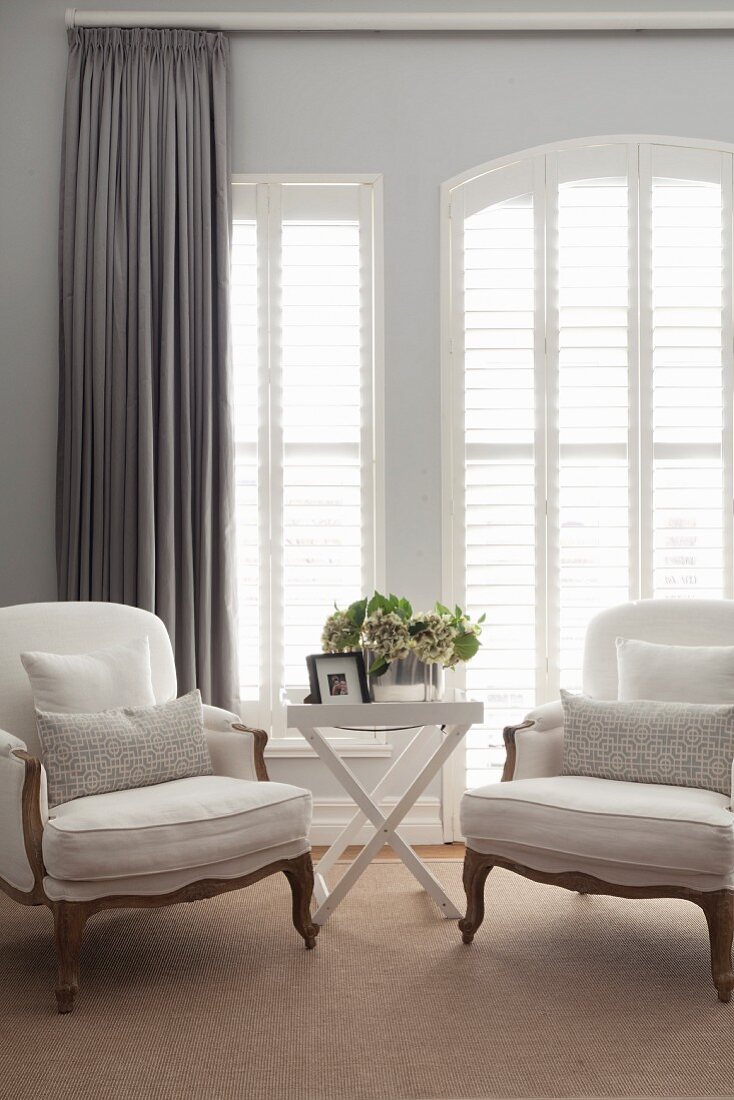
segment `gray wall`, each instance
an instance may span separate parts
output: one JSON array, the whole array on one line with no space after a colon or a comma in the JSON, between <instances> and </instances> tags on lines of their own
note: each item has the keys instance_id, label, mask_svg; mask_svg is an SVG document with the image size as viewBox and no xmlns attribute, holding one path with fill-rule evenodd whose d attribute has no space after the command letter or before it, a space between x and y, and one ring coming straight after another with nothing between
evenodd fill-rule
<instances>
[{"instance_id":1,"label":"gray wall","mask_svg":"<svg viewBox=\"0 0 734 1100\"><path fill-rule=\"evenodd\" d=\"M447 178L491 158L542 143L582 136L622 133L668 134L734 142L734 35L710 35L286 35L232 36L235 172L383 172L385 183L386 332L387 564L389 586L422 603L434 600L440 591L439 185ZM58 168L65 59L64 0L0 0L0 270L0 604L54 598L54 504L57 344L56 255ZM445 0L412 0L415 9L453 7ZM144 1L110 0L110 7L144 7ZM288 7L288 3L250 1L253 9ZM249 6L235 0L217 0L216 8ZM370 4L353 0L340 7L368 8ZM198 7L175 0L159 7ZM465 0L461 8L493 6ZM294 6L324 8L322 0ZM580 1L550 7L589 7ZM634 8L662 6L638 1Z\"/></svg>"},{"instance_id":2,"label":"gray wall","mask_svg":"<svg viewBox=\"0 0 734 1100\"><path fill-rule=\"evenodd\" d=\"M440 451L438 211L440 182L489 158L545 142L577 136L636 132L734 140L734 37L730 35L370 35L232 36L235 171L384 172L385 185L386 326L387 564L389 585L422 603L436 598L440 585ZM62 0L2 0L0 75L1 238L0 359L0 604L54 597L53 521L57 331L56 280L57 185L65 53ZM110 0L119 7L141 7L139 3ZM443 5L415 0L417 9ZM343 7L370 7L355 0Z\"/></svg>"}]
</instances>

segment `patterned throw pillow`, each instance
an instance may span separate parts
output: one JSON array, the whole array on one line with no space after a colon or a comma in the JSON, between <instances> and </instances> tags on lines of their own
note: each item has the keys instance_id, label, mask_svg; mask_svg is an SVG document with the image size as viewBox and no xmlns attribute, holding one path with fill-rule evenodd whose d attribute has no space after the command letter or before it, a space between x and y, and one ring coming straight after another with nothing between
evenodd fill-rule
<instances>
[{"instance_id":1,"label":"patterned throw pillow","mask_svg":"<svg viewBox=\"0 0 734 1100\"><path fill-rule=\"evenodd\" d=\"M188 777L214 774L204 731L201 698L198 689L178 699L150 707L123 708L93 713L62 714L36 711L38 731L48 780L48 799L50 807L81 797L105 792L142 787Z\"/></svg>"},{"instance_id":2,"label":"patterned throw pillow","mask_svg":"<svg viewBox=\"0 0 734 1100\"><path fill-rule=\"evenodd\" d=\"M564 737L562 774L588 776L620 781L702 788L730 795L732 763L734 756L734 704L717 705L650 701L602 701L561 691L564 713Z\"/></svg>"}]
</instances>

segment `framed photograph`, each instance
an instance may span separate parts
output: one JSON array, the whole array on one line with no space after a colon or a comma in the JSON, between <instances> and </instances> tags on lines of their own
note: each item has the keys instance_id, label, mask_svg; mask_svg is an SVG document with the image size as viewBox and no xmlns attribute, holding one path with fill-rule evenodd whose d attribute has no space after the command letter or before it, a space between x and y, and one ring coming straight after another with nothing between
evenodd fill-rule
<instances>
[{"instance_id":1,"label":"framed photograph","mask_svg":"<svg viewBox=\"0 0 734 1100\"><path fill-rule=\"evenodd\" d=\"M315 703L329 704L370 702L370 697L363 657L361 653L342 653L326 654L322 653L307 656L306 660L308 669L311 701Z\"/></svg>"}]
</instances>

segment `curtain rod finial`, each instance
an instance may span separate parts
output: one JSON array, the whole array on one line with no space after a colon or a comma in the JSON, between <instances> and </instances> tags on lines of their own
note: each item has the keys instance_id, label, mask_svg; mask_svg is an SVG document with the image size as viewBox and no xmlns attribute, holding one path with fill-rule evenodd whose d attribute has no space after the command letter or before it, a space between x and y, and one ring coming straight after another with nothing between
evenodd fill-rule
<instances>
[{"instance_id":1,"label":"curtain rod finial","mask_svg":"<svg viewBox=\"0 0 734 1100\"><path fill-rule=\"evenodd\" d=\"M65 12L65 25L67 29L75 27L76 21L76 8L67 8Z\"/></svg>"}]
</instances>

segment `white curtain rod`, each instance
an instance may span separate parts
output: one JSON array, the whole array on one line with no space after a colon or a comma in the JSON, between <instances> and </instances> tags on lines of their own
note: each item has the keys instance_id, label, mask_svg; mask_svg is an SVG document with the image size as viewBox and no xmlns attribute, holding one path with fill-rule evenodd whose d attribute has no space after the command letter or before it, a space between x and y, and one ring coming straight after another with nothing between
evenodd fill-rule
<instances>
[{"instance_id":1,"label":"white curtain rod","mask_svg":"<svg viewBox=\"0 0 734 1100\"><path fill-rule=\"evenodd\" d=\"M383 12L333 11L329 12L143 11L87 10L68 7L65 17L66 27L134 27L199 29L256 32L371 32L532 31L559 32L590 31L713 31L734 29L734 11L602 12L567 11L549 12Z\"/></svg>"}]
</instances>

